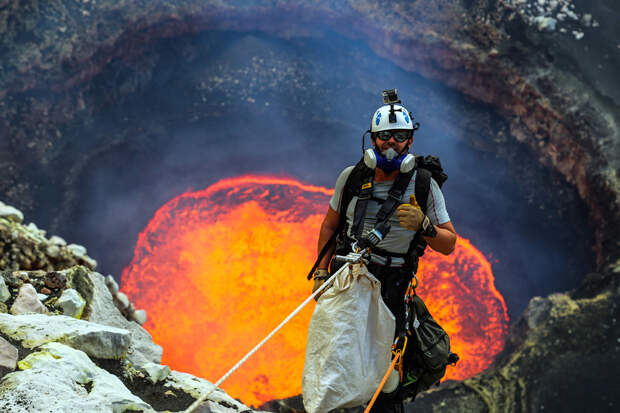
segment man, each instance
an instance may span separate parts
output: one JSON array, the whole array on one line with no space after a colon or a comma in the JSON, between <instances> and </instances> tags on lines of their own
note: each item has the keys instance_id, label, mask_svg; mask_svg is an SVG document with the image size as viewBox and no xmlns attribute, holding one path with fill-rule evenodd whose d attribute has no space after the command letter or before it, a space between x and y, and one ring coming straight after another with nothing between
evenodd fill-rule
<instances>
[{"instance_id":1,"label":"man","mask_svg":"<svg viewBox=\"0 0 620 413\"><path fill-rule=\"evenodd\" d=\"M370 132L373 147L365 152L363 163L346 168L337 179L335 191L321 227L318 244L319 253L338 231L339 243L328 248L314 273L314 292L328 278L331 259L337 248L340 255L350 252L353 244L358 247L370 247L372 254L368 268L381 282L381 293L384 301L396 318L397 333L405 327L405 309L404 296L413 272L417 270L417 258L414 243L423 239L434 250L447 255L455 249L456 233L447 213L443 195L436 181L431 177L425 215L417 205L408 202L415 192L418 170L415 166L415 158L407 153L413 142L413 133L420 124L413 124L413 118L394 95L392 101L384 99L387 104L377 110L372 119ZM388 394L382 392L371 411L380 413L403 412L402 397L399 391ZM386 200L395 193L401 197L390 204ZM369 176L366 180L360 179L365 173ZM331 274L337 270L332 263ZM346 197L347 190L355 195ZM402 190L394 192L398 185Z\"/></svg>"}]
</instances>

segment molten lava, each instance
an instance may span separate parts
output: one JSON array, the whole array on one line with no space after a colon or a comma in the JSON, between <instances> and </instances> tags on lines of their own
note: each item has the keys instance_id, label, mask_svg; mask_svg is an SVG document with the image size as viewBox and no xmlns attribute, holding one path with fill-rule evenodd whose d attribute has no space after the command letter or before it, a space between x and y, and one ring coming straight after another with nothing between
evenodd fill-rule
<instances>
[{"instance_id":1,"label":"molten lava","mask_svg":"<svg viewBox=\"0 0 620 413\"><path fill-rule=\"evenodd\" d=\"M304 184L291 179L255 176L244 176L220 181L202 191L182 194L159 209L147 227L139 236L132 262L123 272L122 285L137 307L146 309L150 318L145 326L164 349L163 363L176 370L185 371L215 382L310 294L311 285L305 277L316 256L316 242L320 226L333 190ZM453 349L463 358L457 367L449 369L447 377L457 379L469 377L486 368L502 347L508 319L503 299L494 286L490 264L468 240L459 238L455 252L448 257L428 251L420 265L418 295L424 298L431 312L450 334ZM306 335L313 306L308 306L254 355L222 385L227 392L247 404L256 406L273 399L289 397L300 393Z\"/></svg>"}]
</instances>

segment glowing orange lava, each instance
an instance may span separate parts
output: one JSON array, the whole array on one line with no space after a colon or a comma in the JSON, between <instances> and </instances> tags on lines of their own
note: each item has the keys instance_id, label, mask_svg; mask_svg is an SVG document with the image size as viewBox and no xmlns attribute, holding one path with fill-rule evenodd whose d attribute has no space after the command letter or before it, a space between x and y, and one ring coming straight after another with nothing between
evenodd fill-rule
<instances>
[{"instance_id":1,"label":"glowing orange lava","mask_svg":"<svg viewBox=\"0 0 620 413\"><path fill-rule=\"evenodd\" d=\"M319 228L333 190L304 184L291 179L259 176L244 176L220 181L202 191L180 195L159 209L147 227L139 236L132 261L122 274L122 287L138 308L145 308L150 316L145 326L164 350L163 363L176 370L185 371L215 382L302 301L309 295L311 286L305 277L315 258ZM419 273L421 284L418 292L425 300L431 311L450 333L453 347L463 360L447 373L450 378L462 379L483 370L502 347L507 324L506 308L501 295L495 290L490 264L467 240L460 238L454 254L449 257L427 253ZM272 399L289 397L300 393L307 328L312 312L311 304L284 328L222 385L227 392L247 404L257 406Z\"/></svg>"}]
</instances>

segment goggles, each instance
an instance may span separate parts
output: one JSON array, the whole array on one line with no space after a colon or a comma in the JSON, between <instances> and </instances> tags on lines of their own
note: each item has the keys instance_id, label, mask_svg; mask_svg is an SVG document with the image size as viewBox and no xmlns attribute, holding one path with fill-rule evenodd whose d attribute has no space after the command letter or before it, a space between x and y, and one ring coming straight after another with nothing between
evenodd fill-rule
<instances>
[{"instance_id":1,"label":"goggles","mask_svg":"<svg viewBox=\"0 0 620 413\"><path fill-rule=\"evenodd\" d=\"M406 141L411 138L412 133L408 130L385 130L374 133L375 137L383 141L388 141L392 136L397 142L401 143Z\"/></svg>"}]
</instances>

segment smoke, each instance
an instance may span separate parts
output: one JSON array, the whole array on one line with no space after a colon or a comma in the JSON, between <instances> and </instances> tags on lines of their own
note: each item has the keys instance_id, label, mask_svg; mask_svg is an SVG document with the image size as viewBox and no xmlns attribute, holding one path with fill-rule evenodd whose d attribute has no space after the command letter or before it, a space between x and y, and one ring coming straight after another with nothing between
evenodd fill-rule
<instances>
[{"instance_id":1,"label":"smoke","mask_svg":"<svg viewBox=\"0 0 620 413\"><path fill-rule=\"evenodd\" d=\"M457 232L468 238L493 261L497 283L511 313L522 311L531 296L572 288L592 264L585 212L573 189L540 167L527 150L496 139L505 127L490 108L479 105L441 85L404 71L371 51L366 44L328 33L322 38L292 38L284 40L257 33L207 32L156 41L146 47L140 61L113 60L82 92L92 113L64 129L80 147L64 147L58 158L73 160L72 175L64 181L65 203L53 229L68 240L84 244L99 263L99 271L118 277L129 262L137 237L157 209L179 193L204 188L220 179L249 173L285 175L313 184L332 188L340 171L361 158L361 135L368 127L372 114L381 104L381 90L396 87L404 104L422 125L415 135L412 152L439 156L450 178L443 188L447 207ZM571 199L570 210L559 213L561 200Z\"/></svg>"}]
</instances>

